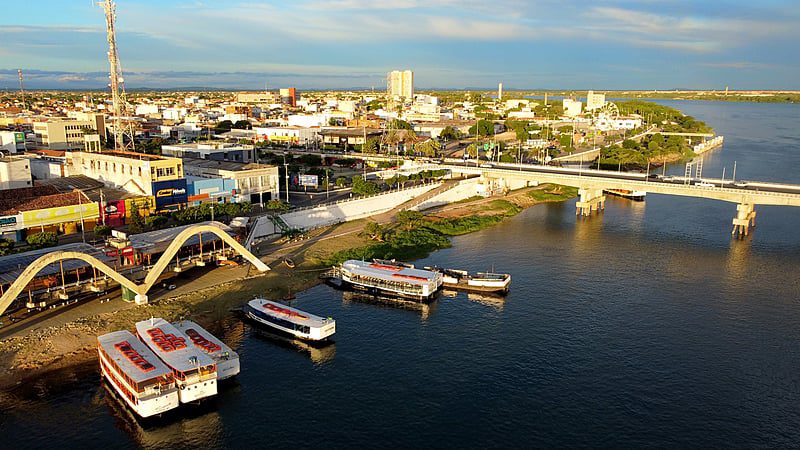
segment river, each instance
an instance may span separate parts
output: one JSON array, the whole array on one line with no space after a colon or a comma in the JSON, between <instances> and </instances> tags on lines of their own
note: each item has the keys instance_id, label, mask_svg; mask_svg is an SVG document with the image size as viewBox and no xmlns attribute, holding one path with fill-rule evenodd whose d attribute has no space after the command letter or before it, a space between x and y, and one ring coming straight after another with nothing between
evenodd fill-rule
<instances>
[{"instance_id":1,"label":"river","mask_svg":"<svg viewBox=\"0 0 800 450\"><path fill-rule=\"evenodd\" d=\"M512 292L503 300L444 296L425 309L368 303L321 285L299 295L293 306L337 319L335 345L316 350L265 336L234 318L220 325L224 338L240 352L244 370L234 382L222 386L219 398L156 423L139 424L103 389L95 365L79 367L1 395L0 433L14 447L258 447L579 447L759 447L798 446L800 435L800 208L758 207L757 228L747 240L730 237L734 204L698 199L650 195L643 204L610 198L604 214L576 219L574 201L533 207L493 228L453 239L453 248L437 252L422 262L474 270L491 268L513 274ZM800 183L800 109L798 105L662 101L707 122L726 138L724 147L705 155L705 176L730 176L735 160L738 178ZM668 171L681 174L684 167L672 166Z\"/></svg>"}]
</instances>

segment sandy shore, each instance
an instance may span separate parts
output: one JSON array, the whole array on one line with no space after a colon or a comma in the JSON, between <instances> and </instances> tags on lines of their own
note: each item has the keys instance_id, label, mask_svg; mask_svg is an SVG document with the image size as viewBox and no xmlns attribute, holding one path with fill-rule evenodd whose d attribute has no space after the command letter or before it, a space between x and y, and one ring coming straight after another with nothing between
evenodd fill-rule
<instances>
[{"instance_id":1,"label":"sandy shore","mask_svg":"<svg viewBox=\"0 0 800 450\"><path fill-rule=\"evenodd\" d=\"M261 274L246 266L209 269L192 273L192 278L175 290L152 293L149 305L137 306L124 302L118 297L93 300L40 322L0 342L0 389L8 389L23 382L69 366L88 363L96 359L96 335L120 329L132 329L135 322L153 317L162 317L168 320L190 318L207 327L231 315L233 311L255 296L277 299L305 290L319 283L318 275L328 267L321 267L320 262L340 250L367 245L369 241L358 235L367 221L361 220L314 231L307 239L299 242L269 244L259 249L259 254L267 254L261 258L271 266L271 271ZM488 204L497 197L439 207L428 214L451 218L474 214L476 206L481 206L484 214L491 214ZM524 208L540 203L527 194L533 189L553 189L544 186L515 191L502 198ZM282 262L287 257L295 261L295 268L291 269Z\"/></svg>"}]
</instances>

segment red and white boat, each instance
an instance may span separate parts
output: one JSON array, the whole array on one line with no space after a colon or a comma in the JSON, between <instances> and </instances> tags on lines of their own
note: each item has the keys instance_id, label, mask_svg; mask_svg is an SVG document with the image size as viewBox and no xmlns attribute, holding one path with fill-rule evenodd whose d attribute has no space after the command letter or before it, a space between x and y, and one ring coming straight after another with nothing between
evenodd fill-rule
<instances>
[{"instance_id":1,"label":"red and white boat","mask_svg":"<svg viewBox=\"0 0 800 450\"><path fill-rule=\"evenodd\" d=\"M194 322L187 320L172 323L196 348L205 353L213 359L217 366L217 378L219 381L230 378L237 375L240 371L240 363L238 354L228 346L209 332Z\"/></svg>"},{"instance_id":2,"label":"red and white boat","mask_svg":"<svg viewBox=\"0 0 800 450\"><path fill-rule=\"evenodd\" d=\"M377 260L369 262L354 260L348 260L343 263L337 272L344 284L354 289L377 295L387 295L425 301L433 298L443 284L443 278L441 273L427 270L417 269L411 265L393 261Z\"/></svg>"},{"instance_id":3,"label":"red and white boat","mask_svg":"<svg viewBox=\"0 0 800 450\"><path fill-rule=\"evenodd\" d=\"M217 394L217 370L215 362L209 355L190 344L180 331L170 323L161 318L153 318L135 323L138 338L153 351L173 372L179 391L179 396L181 403L194 402Z\"/></svg>"},{"instance_id":4,"label":"red and white boat","mask_svg":"<svg viewBox=\"0 0 800 450\"><path fill-rule=\"evenodd\" d=\"M179 406L179 395L172 369L168 367L146 346L132 333L126 330L121 330L97 337L99 361L102 374L127 405L140 417L145 418L164 413Z\"/></svg>"},{"instance_id":5,"label":"red and white boat","mask_svg":"<svg viewBox=\"0 0 800 450\"><path fill-rule=\"evenodd\" d=\"M323 318L279 303L264 299L252 299L244 308L245 315L255 321L271 328L291 335L298 338L313 341L322 341L334 334L336 330L335 320L328 318Z\"/></svg>"}]
</instances>

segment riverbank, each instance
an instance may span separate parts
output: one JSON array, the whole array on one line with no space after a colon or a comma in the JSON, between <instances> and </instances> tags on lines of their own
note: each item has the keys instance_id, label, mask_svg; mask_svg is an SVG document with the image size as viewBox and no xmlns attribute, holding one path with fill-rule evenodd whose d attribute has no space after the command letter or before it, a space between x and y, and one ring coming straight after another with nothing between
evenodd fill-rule
<instances>
[{"instance_id":1,"label":"riverbank","mask_svg":"<svg viewBox=\"0 0 800 450\"><path fill-rule=\"evenodd\" d=\"M152 296L150 305L138 306L123 302L117 296L101 304L99 299L77 306L64 317L59 314L17 336L0 341L0 389L8 389L23 382L69 366L90 363L96 359L96 335L119 329L131 329L135 322L153 317L162 317L168 320L191 318L213 330L215 324L231 315L231 311L256 295L279 300L320 283L318 275L330 267L330 263L357 249L396 248L404 259L415 259L450 245L448 237L473 232L497 224L531 206L541 203L567 200L577 194L576 189L560 186L544 185L514 191L503 197L478 198L437 208L425 214L398 214L397 220L381 225L387 229L398 230L392 243L380 242L366 232L371 221L362 220L313 231L305 241L266 248L264 260L273 269L265 274L259 274L246 267L205 269L174 291L167 291ZM283 263L285 258L291 258L295 264L293 270ZM373 256L380 257L395 255L384 252Z\"/></svg>"}]
</instances>

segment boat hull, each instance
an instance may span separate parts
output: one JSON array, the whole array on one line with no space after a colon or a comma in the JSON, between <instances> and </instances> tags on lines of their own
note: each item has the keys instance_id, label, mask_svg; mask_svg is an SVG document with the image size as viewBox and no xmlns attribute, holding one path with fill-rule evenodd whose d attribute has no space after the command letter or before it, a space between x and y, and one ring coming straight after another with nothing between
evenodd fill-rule
<instances>
[{"instance_id":1,"label":"boat hull","mask_svg":"<svg viewBox=\"0 0 800 450\"><path fill-rule=\"evenodd\" d=\"M323 342L328 340L335 332L335 324L333 324L329 327L325 327L320 333L320 338L310 333L305 333L284 327L258 316L250 305L245 305L243 310L246 318L262 326L266 327L271 331L276 332L309 342Z\"/></svg>"},{"instance_id":2,"label":"boat hull","mask_svg":"<svg viewBox=\"0 0 800 450\"><path fill-rule=\"evenodd\" d=\"M393 290L374 286L370 286L352 282L347 280L342 280L342 285L343 287L354 291L366 293L371 295L396 297L406 299L423 302L430 301L434 299L438 291L435 291L429 295L416 295L397 290Z\"/></svg>"},{"instance_id":3,"label":"boat hull","mask_svg":"<svg viewBox=\"0 0 800 450\"><path fill-rule=\"evenodd\" d=\"M133 411L141 418L146 418L162 414L178 407L180 403L177 390L172 390L148 399L139 399L136 403L130 398L131 394L118 375L107 363L102 355L99 356L101 373L115 392L124 402Z\"/></svg>"}]
</instances>

